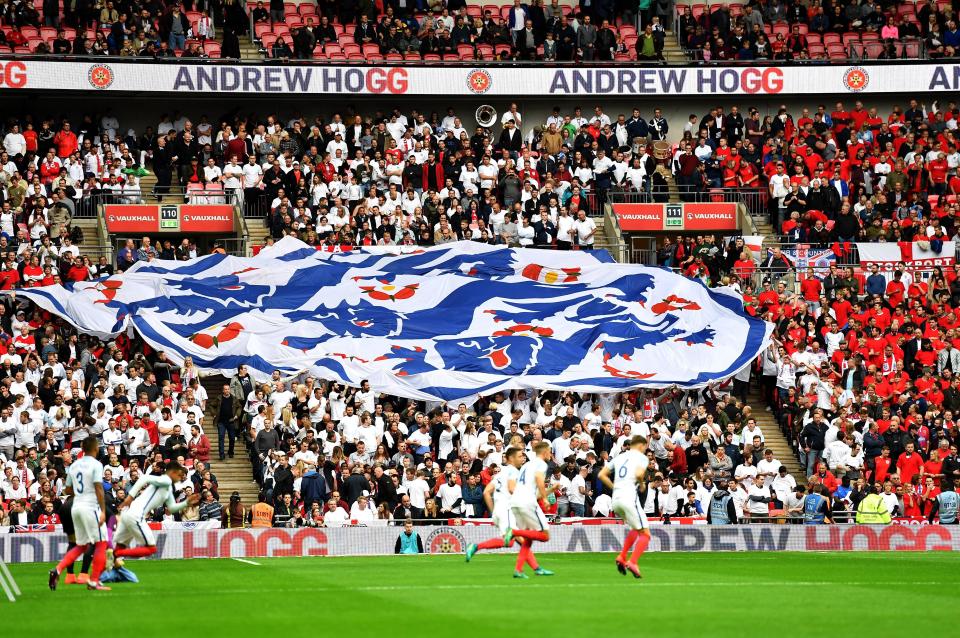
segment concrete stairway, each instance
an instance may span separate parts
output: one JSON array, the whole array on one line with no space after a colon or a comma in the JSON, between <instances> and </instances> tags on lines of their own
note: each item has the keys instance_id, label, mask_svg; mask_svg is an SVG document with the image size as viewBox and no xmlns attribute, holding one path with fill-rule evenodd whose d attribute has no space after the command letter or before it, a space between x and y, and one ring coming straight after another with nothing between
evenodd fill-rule
<instances>
[{"instance_id":1,"label":"concrete stairway","mask_svg":"<svg viewBox=\"0 0 960 638\"><path fill-rule=\"evenodd\" d=\"M679 45L677 39L672 31L667 31L664 46L663 54L666 62L674 64L680 64L689 63L689 60Z\"/></svg>"},{"instance_id":2,"label":"concrete stairway","mask_svg":"<svg viewBox=\"0 0 960 638\"><path fill-rule=\"evenodd\" d=\"M204 420L204 430L211 442L211 469L218 482L221 503L227 504L233 491L238 491L247 507L257 502L259 487L252 477L252 467L243 438L239 435L235 447L235 458L226 457L224 461L219 461L218 452L219 437L212 412L214 403L213 398L221 394L223 385L230 381L219 375L209 375L201 378L201 382L209 397L207 413ZM228 441L225 441L225 453L228 448Z\"/></svg>"},{"instance_id":3,"label":"concrete stairway","mask_svg":"<svg viewBox=\"0 0 960 638\"><path fill-rule=\"evenodd\" d=\"M249 36L241 36L239 46L242 61L261 61L265 58L261 54L258 46L250 41Z\"/></svg>"},{"instance_id":4,"label":"concrete stairway","mask_svg":"<svg viewBox=\"0 0 960 638\"><path fill-rule=\"evenodd\" d=\"M799 484L806 484L805 471L801 467L793 447L784 435L776 422L772 413L767 411L765 402L757 388L753 388L748 396L748 403L753 409L753 416L764 435L765 447L774 450L774 458L780 461Z\"/></svg>"}]
</instances>

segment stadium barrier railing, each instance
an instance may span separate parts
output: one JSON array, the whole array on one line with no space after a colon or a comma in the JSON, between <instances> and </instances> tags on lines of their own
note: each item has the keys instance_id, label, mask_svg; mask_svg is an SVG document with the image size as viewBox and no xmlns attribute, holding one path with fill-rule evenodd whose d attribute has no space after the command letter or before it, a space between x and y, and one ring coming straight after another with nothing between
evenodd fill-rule
<instances>
[{"instance_id":1,"label":"stadium barrier railing","mask_svg":"<svg viewBox=\"0 0 960 638\"><path fill-rule=\"evenodd\" d=\"M804 551L960 551L960 525L803 525L751 524L747 525L651 525L651 552ZM393 554L397 539L402 530L394 526L374 527L193 529L163 530L157 533L157 559L382 555ZM628 529L623 524L601 525L553 525L549 541L537 545L539 552L615 552L620 550ZM57 533L0 534L0 558L10 563L49 562L58 560L67 549L67 536ZM424 553L440 554L462 553L470 543L481 542L500 534L490 525L443 525L415 526L424 546ZM501 550L496 552L511 553L516 550Z\"/></svg>"}]
</instances>

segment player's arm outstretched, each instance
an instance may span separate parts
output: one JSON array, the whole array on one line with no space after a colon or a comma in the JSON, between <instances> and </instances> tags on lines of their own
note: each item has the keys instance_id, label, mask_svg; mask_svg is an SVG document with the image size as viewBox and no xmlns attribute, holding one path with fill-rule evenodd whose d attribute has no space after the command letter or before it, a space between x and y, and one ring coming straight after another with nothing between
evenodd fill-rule
<instances>
[{"instance_id":1,"label":"player's arm outstretched","mask_svg":"<svg viewBox=\"0 0 960 638\"><path fill-rule=\"evenodd\" d=\"M200 494L193 494L182 502L178 503L174 501L172 490L168 490L165 505L171 514L175 514L178 513L187 507L195 504L199 502L200 498Z\"/></svg>"}]
</instances>

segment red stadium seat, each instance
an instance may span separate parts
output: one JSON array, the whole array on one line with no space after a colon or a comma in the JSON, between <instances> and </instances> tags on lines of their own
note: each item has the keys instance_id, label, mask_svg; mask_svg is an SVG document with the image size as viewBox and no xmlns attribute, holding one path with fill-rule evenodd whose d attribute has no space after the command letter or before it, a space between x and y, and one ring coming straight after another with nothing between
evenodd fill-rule
<instances>
[{"instance_id":1,"label":"red stadium seat","mask_svg":"<svg viewBox=\"0 0 960 638\"><path fill-rule=\"evenodd\" d=\"M512 50L510 45L501 44L495 46L495 53L497 57L503 54L510 55Z\"/></svg>"},{"instance_id":2,"label":"red stadium seat","mask_svg":"<svg viewBox=\"0 0 960 638\"><path fill-rule=\"evenodd\" d=\"M424 54L423 57L423 61L440 61L441 57L437 54L430 53L428 54Z\"/></svg>"},{"instance_id":3,"label":"red stadium seat","mask_svg":"<svg viewBox=\"0 0 960 638\"><path fill-rule=\"evenodd\" d=\"M385 61L402 61L405 57L399 53L389 53L385 55Z\"/></svg>"},{"instance_id":4,"label":"red stadium seat","mask_svg":"<svg viewBox=\"0 0 960 638\"><path fill-rule=\"evenodd\" d=\"M271 33L271 25L263 23L259 23L254 26L254 34L256 38L262 41L262 37L266 34Z\"/></svg>"},{"instance_id":5,"label":"red stadium seat","mask_svg":"<svg viewBox=\"0 0 960 638\"><path fill-rule=\"evenodd\" d=\"M475 50L474 51L474 47L468 44L461 44L457 46L457 52L461 59L464 59L464 55L469 56L469 57L465 59L473 59Z\"/></svg>"},{"instance_id":6,"label":"red stadium seat","mask_svg":"<svg viewBox=\"0 0 960 638\"><path fill-rule=\"evenodd\" d=\"M367 43L362 45L362 51L365 57L369 58L373 54L379 54L380 50L379 45L371 43Z\"/></svg>"},{"instance_id":7,"label":"red stadium seat","mask_svg":"<svg viewBox=\"0 0 960 638\"><path fill-rule=\"evenodd\" d=\"M203 47L204 51L209 57L214 58L221 58L221 46L218 42L209 41L204 43Z\"/></svg>"},{"instance_id":8,"label":"red stadium seat","mask_svg":"<svg viewBox=\"0 0 960 638\"><path fill-rule=\"evenodd\" d=\"M362 51L360 46L354 43L347 43L345 44L341 43L342 52L349 57L352 54L358 55L362 57Z\"/></svg>"},{"instance_id":9,"label":"red stadium seat","mask_svg":"<svg viewBox=\"0 0 960 638\"><path fill-rule=\"evenodd\" d=\"M478 5L470 5L466 7L467 14L471 19L476 18L482 18L483 16L482 8Z\"/></svg>"},{"instance_id":10,"label":"red stadium seat","mask_svg":"<svg viewBox=\"0 0 960 638\"><path fill-rule=\"evenodd\" d=\"M321 48L316 48L312 53L312 59L319 60L327 60L327 55Z\"/></svg>"},{"instance_id":11,"label":"red stadium seat","mask_svg":"<svg viewBox=\"0 0 960 638\"><path fill-rule=\"evenodd\" d=\"M480 58L484 60L488 60L493 59L494 55L494 49L492 45L486 44L477 44L477 52Z\"/></svg>"},{"instance_id":12,"label":"red stadium seat","mask_svg":"<svg viewBox=\"0 0 960 638\"><path fill-rule=\"evenodd\" d=\"M22 26L20 29L22 35L28 39L33 38L39 38L39 31L36 27L30 26Z\"/></svg>"},{"instance_id":13,"label":"red stadium seat","mask_svg":"<svg viewBox=\"0 0 960 638\"><path fill-rule=\"evenodd\" d=\"M342 53L340 54L331 54L327 56L328 59L332 61L345 61L347 60L346 55L345 57Z\"/></svg>"},{"instance_id":14,"label":"red stadium seat","mask_svg":"<svg viewBox=\"0 0 960 638\"><path fill-rule=\"evenodd\" d=\"M841 41L839 34L828 32L823 35L823 44L826 45L840 43Z\"/></svg>"},{"instance_id":15,"label":"red stadium seat","mask_svg":"<svg viewBox=\"0 0 960 638\"><path fill-rule=\"evenodd\" d=\"M328 56L334 54L346 54L339 44L331 43L326 43L324 46L324 51Z\"/></svg>"},{"instance_id":16,"label":"red stadium seat","mask_svg":"<svg viewBox=\"0 0 960 638\"><path fill-rule=\"evenodd\" d=\"M377 52L365 56L365 58L369 61L375 61L382 60L385 58L384 57L381 53Z\"/></svg>"},{"instance_id":17,"label":"red stadium seat","mask_svg":"<svg viewBox=\"0 0 960 638\"><path fill-rule=\"evenodd\" d=\"M404 59L410 61L420 61L422 56L417 52L408 52L404 55Z\"/></svg>"},{"instance_id":18,"label":"red stadium seat","mask_svg":"<svg viewBox=\"0 0 960 638\"><path fill-rule=\"evenodd\" d=\"M277 36L271 33L265 33L261 38L261 42L262 46L267 52L268 56L271 48L276 41L277 40Z\"/></svg>"},{"instance_id":19,"label":"red stadium seat","mask_svg":"<svg viewBox=\"0 0 960 638\"><path fill-rule=\"evenodd\" d=\"M863 54L866 59L877 59L884 49L884 45L879 42L868 42L863 44Z\"/></svg>"}]
</instances>

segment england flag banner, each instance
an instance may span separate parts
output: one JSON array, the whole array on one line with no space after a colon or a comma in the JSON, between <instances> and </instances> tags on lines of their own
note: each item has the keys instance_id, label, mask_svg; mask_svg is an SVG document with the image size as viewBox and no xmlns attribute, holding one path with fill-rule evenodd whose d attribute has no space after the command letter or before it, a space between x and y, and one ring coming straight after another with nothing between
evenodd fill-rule
<instances>
[{"instance_id":1,"label":"england flag banner","mask_svg":"<svg viewBox=\"0 0 960 638\"><path fill-rule=\"evenodd\" d=\"M15 293L64 318L83 332L107 339L133 327L149 345L179 364L188 355L202 369L230 376L244 363L256 378L267 379L275 369L287 378L302 373L355 386L367 379L377 391L422 400L454 401L510 389L527 388L607 392L672 386L694 387L729 378L750 363L768 344L773 325L746 315L740 297L707 289L703 284L660 269L613 263L605 251L557 251L506 248L464 241L430 248L398 247L332 252L318 251L294 238L286 238L249 259L215 254L184 262L164 261L139 262L124 273L93 281L21 290Z\"/></svg>"}]
</instances>

